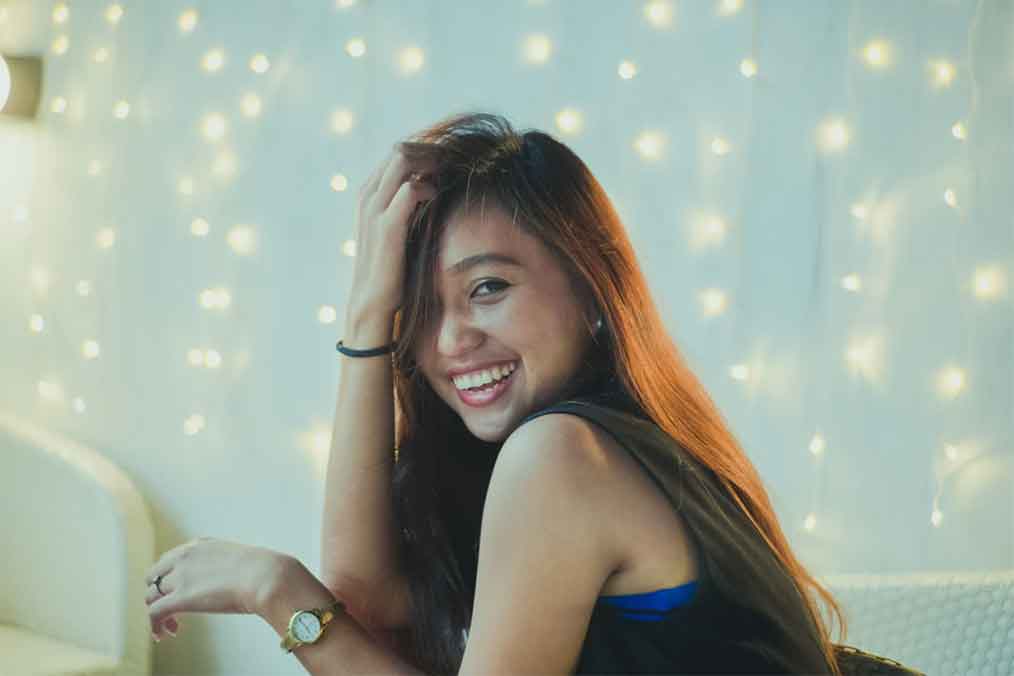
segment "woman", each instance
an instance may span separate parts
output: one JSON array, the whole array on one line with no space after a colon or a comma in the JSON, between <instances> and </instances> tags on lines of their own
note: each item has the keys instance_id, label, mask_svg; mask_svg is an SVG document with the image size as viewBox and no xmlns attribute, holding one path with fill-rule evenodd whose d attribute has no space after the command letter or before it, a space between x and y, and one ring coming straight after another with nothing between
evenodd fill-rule
<instances>
[{"instance_id":1,"label":"woman","mask_svg":"<svg viewBox=\"0 0 1014 676\"><path fill-rule=\"evenodd\" d=\"M449 117L401 145L360 190L358 252L344 331L342 367L322 534L323 583L306 583L305 566L282 566L246 586L249 612L261 612L281 634L297 587L323 584L348 610L331 632L344 649L326 653L327 638L295 652L311 672L320 664L402 673L840 673L815 595L822 597L846 628L835 599L795 560L758 474L673 343L653 303L623 226L604 191L582 161L565 145L538 130L519 134L502 117L478 113ZM172 571L168 562L151 572Z\"/></svg>"}]
</instances>

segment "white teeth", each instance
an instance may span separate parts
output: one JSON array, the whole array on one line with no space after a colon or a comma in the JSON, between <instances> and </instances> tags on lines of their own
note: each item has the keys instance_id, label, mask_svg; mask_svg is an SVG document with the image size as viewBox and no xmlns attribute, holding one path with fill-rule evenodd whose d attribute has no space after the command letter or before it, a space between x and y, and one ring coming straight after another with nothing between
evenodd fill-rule
<instances>
[{"instance_id":1,"label":"white teeth","mask_svg":"<svg viewBox=\"0 0 1014 676\"><path fill-rule=\"evenodd\" d=\"M465 389L477 387L499 379L513 372L516 368L518 362L513 362L505 366L496 366L492 368L452 378L455 385L459 389Z\"/></svg>"}]
</instances>

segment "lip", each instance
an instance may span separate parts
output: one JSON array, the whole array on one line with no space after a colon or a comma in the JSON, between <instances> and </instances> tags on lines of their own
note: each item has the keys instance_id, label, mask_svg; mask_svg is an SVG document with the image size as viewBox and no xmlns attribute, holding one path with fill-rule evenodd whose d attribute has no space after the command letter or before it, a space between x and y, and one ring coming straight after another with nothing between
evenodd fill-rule
<instances>
[{"instance_id":1,"label":"lip","mask_svg":"<svg viewBox=\"0 0 1014 676\"><path fill-rule=\"evenodd\" d=\"M500 365L505 365L517 362L517 359L510 359L506 360L502 360L490 361L462 368L449 370L447 374L450 379L464 374L489 368Z\"/></svg>"},{"instance_id":2,"label":"lip","mask_svg":"<svg viewBox=\"0 0 1014 676\"><path fill-rule=\"evenodd\" d=\"M489 392L473 393L461 390L455 386L455 390L463 403L470 407L477 408L489 406L501 399L506 392L512 385L515 379L515 375L519 373L520 368L515 368L508 377L495 385Z\"/></svg>"}]
</instances>

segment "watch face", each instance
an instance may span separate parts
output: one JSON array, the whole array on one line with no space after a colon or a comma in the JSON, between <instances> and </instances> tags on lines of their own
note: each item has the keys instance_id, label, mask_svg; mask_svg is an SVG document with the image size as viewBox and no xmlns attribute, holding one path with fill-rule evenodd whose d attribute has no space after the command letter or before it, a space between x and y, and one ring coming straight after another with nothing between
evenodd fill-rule
<instances>
[{"instance_id":1,"label":"watch face","mask_svg":"<svg viewBox=\"0 0 1014 676\"><path fill-rule=\"evenodd\" d=\"M296 616L292 625L292 634L299 640L305 642L310 642L315 640L318 636L321 629L321 625L317 616L312 613L307 611L303 611Z\"/></svg>"}]
</instances>

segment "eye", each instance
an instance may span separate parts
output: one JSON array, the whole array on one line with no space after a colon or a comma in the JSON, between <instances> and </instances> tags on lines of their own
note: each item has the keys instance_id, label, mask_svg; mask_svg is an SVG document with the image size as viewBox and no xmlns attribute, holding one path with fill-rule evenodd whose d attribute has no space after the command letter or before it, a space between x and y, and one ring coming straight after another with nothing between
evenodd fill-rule
<instances>
[{"instance_id":1,"label":"eye","mask_svg":"<svg viewBox=\"0 0 1014 676\"><path fill-rule=\"evenodd\" d=\"M469 297L476 297L475 291L485 286L494 287L499 287L499 288L488 293L480 294L480 297L492 295L505 288L511 285L498 280L486 280L474 287L472 295Z\"/></svg>"}]
</instances>

